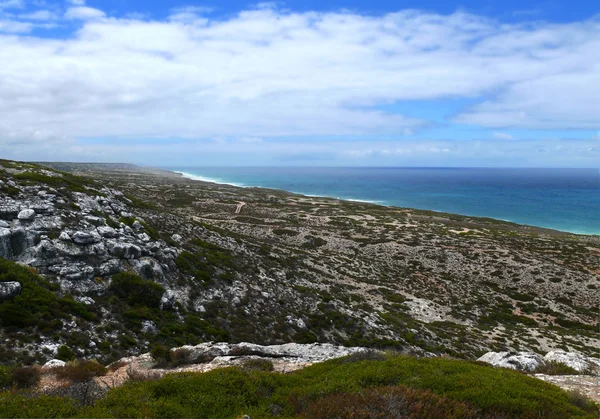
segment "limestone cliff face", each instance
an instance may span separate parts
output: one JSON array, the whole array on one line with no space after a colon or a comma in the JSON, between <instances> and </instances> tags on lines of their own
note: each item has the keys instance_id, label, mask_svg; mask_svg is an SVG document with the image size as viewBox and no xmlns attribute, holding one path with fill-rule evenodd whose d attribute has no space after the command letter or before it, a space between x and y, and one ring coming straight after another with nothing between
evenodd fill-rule
<instances>
[{"instance_id":1,"label":"limestone cliff face","mask_svg":"<svg viewBox=\"0 0 600 419\"><path fill-rule=\"evenodd\" d=\"M14 190L12 196L0 195L0 257L22 262L37 269L41 273L57 279L63 290L90 291L102 286L98 278L105 279L118 272L132 270L144 278L167 284L176 272L175 260L181 249L155 237L151 237L143 224L144 219L128 206L131 202L118 191L105 188L90 187L86 192L73 192L69 194L43 184L21 185L10 179L6 184ZM46 171L43 175L57 178L59 182L62 174ZM13 174L36 173L31 171L14 169Z\"/></svg>"}]
</instances>

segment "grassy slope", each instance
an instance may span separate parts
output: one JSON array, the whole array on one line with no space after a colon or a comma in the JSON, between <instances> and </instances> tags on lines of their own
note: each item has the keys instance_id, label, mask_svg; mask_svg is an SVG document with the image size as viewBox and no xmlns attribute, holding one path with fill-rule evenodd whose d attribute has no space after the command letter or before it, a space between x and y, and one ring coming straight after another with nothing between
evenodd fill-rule
<instances>
[{"instance_id":1,"label":"grassy slope","mask_svg":"<svg viewBox=\"0 0 600 419\"><path fill-rule=\"evenodd\" d=\"M409 417L567 418L572 417L596 417L597 405L576 403L570 395L556 387L518 372L481 365L471 362L438 358L430 359L390 356L383 359L359 361L347 358L322 363L291 374L283 374L227 368L200 374L173 374L157 381L135 382L113 390L93 407L77 407L68 399L42 397L27 398L7 392L0 394L0 412L6 417L34 417L38 416L71 417L236 417L245 413L253 418L278 416L289 417L314 417L315 412L328 412L328 417L342 414L346 417L385 417L386 408L402 409L414 415ZM368 416L377 412L378 405L383 416ZM361 393L353 397L344 394ZM375 390L364 391L367 387Z\"/></svg>"}]
</instances>

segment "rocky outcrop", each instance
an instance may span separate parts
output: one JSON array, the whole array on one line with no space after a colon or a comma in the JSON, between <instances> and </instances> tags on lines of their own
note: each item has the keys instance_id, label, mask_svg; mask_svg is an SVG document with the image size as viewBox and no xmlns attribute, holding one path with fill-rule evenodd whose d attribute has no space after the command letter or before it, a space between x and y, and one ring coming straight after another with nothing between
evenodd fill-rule
<instances>
[{"instance_id":1,"label":"rocky outcrop","mask_svg":"<svg viewBox=\"0 0 600 419\"><path fill-rule=\"evenodd\" d=\"M551 362L557 362L568 366L581 373L589 372L600 371L600 359L586 356L577 353L558 350L549 352L544 357L544 361Z\"/></svg>"},{"instance_id":2,"label":"rocky outcrop","mask_svg":"<svg viewBox=\"0 0 600 419\"><path fill-rule=\"evenodd\" d=\"M600 359L586 356L575 352L555 351L551 351L544 356L531 352L488 352L477 360L488 363L495 366L532 372L547 363L552 362L563 364L581 373L596 374L600 371Z\"/></svg>"},{"instance_id":3,"label":"rocky outcrop","mask_svg":"<svg viewBox=\"0 0 600 419\"><path fill-rule=\"evenodd\" d=\"M88 192L66 192L63 188L55 189L44 184L25 186L10 180L12 187L20 192L17 196L0 195L0 257L22 262L35 267L41 274L57 279L65 291L77 289L84 291L97 291L98 286L84 286L76 281L89 281L98 277L107 279L116 273L126 270L133 270L143 277L152 279L167 285L178 276L173 261L182 250L161 241L152 240L142 220L129 206L130 202L121 192L107 188L96 189L90 188ZM42 171L45 176L60 176L49 171ZM14 169L13 173L29 173L25 170ZM129 220L131 227L123 223L123 219Z\"/></svg>"},{"instance_id":4,"label":"rocky outcrop","mask_svg":"<svg viewBox=\"0 0 600 419\"><path fill-rule=\"evenodd\" d=\"M543 358L538 354L526 352L488 352L479 358L478 361L489 363L494 366L520 370L525 371L533 371L539 367L543 362Z\"/></svg>"},{"instance_id":5,"label":"rocky outcrop","mask_svg":"<svg viewBox=\"0 0 600 419\"><path fill-rule=\"evenodd\" d=\"M19 294L21 291L21 284L18 282L11 281L13 282L0 282L0 301L12 298Z\"/></svg>"}]
</instances>

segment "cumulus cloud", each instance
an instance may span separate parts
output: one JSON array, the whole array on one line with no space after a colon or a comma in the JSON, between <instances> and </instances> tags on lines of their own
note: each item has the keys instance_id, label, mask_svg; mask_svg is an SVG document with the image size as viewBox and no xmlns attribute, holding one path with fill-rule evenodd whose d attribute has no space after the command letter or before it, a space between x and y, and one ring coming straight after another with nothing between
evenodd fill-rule
<instances>
[{"instance_id":1,"label":"cumulus cloud","mask_svg":"<svg viewBox=\"0 0 600 419\"><path fill-rule=\"evenodd\" d=\"M24 127L35 132L54 132L54 138L184 138L193 139L223 137L252 138L343 135L364 136L414 134L431 121L380 110L378 105L399 101L465 98L478 103L454 117L453 122L500 129L507 128L598 128L597 99L600 95L600 20L561 24L505 24L476 15L458 12L447 16L410 10L376 16L347 12L285 12L272 5L253 8L226 18L211 18L207 9L187 8L174 9L166 20L137 19L135 15L109 19L103 11L72 1L64 16L79 28L62 39L37 37L3 36L1 32L29 32L32 25L15 19L0 22L0 121L14 131ZM452 150L443 144L430 146L438 154L449 154Z\"/></svg>"},{"instance_id":2,"label":"cumulus cloud","mask_svg":"<svg viewBox=\"0 0 600 419\"><path fill-rule=\"evenodd\" d=\"M29 20L42 21L55 20L59 18L58 13L48 10L39 10L29 13L20 14L18 17L20 19Z\"/></svg>"},{"instance_id":3,"label":"cumulus cloud","mask_svg":"<svg viewBox=\"0 0 600 419\"><path fill-rule=\"evenodd\" d=\"M67 9L64 16L66 19L73 20L92 20L99 19L105 17L105 13L101 10L89 7L82 6L78 7L71 7Z\"/></svg>"}]
</instances>

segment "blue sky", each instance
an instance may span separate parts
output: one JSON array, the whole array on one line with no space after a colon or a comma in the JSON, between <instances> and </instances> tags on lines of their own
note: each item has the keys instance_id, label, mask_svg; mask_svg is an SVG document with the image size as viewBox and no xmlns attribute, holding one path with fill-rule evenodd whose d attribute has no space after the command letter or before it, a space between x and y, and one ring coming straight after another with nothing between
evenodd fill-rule
<instances>
[{"instance_id":1,"label":"blue sky","mask_svg":"<svg viewBox=\"0 0 600 419\"><path fill-rule=\"evenodd\" d=\"M52 0L0 0L0 155L23 160L122 161L153 165L260 165L590 167L600 167L600 6L594 1L405 1L395 2L380 0L293 1L272 3L220 2Z\"/></svg>"}]
</instances>

